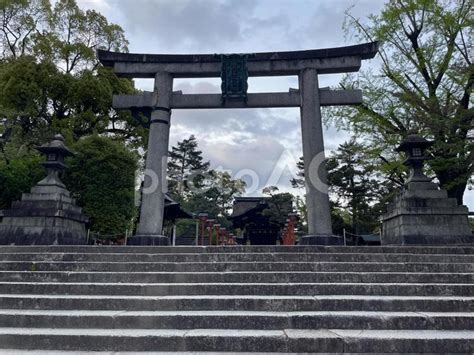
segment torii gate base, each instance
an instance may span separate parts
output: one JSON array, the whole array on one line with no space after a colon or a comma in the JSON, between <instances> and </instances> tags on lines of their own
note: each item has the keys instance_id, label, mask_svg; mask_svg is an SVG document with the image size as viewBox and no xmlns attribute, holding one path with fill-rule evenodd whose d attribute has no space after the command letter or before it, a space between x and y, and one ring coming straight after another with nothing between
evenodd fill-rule
<instances>
[{"instance_id":1,"label":"torii gate base","mask_svg":"<svg viewBox=\"0 0 474 355\"><path fill-rule=\"evenodd\" d=\"M155 78L154 92L145 92L140 95L114 95L114 108L131 110L135 113L147 114L150 126L143 195L137 235L129 239L129 243L135 245L159 245L168 244L168 239L162 235L164 196L167 189L166 178L171 109L288 107L299 107L301 115L302 139L305 172L308 236L303 237L302 244L334 245L343 243L342 237L333 236L327 185L321 112L321 106L336 105L356 105L362 102L361 90L344 90L332 91L319 88L318 75L332 73L355 72L359 70L362 60L373 58L377 52L378 44L374 42L354 46L304 51L259 53L242 55L160 55L117 53L105 51L98 51L99 60L105 65L113 67L117 75L130 78ZM247 93L247 76L278 76L297 75L299 79L299 89L281 93ZM199 94L189 95L173 91L173 78L218 77L222 77L222 94Z\"/></svg>"}]
</instances>

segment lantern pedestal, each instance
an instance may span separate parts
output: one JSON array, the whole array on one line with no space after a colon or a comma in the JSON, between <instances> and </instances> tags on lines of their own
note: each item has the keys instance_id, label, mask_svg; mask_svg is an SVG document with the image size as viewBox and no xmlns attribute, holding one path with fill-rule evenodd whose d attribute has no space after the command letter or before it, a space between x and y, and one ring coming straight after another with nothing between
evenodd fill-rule
<instances>
[{"instance_id":1,"label":"lantern pedestal","mask_svg":"<svg viewBox=\"0 0 474 355\"><path fill-rule=\"evenodd\" d=\"M86 216L82 213L81 208L75 205L75 200L70 197L69 191L55 184L39 184L32 188L30 193L24 193L21 200L13 203L11 209L3 212L3 220L0 226L0 244L5 245L11 244L20 245L86 245L86 230L85 225L88 220ZM42 182L48 182L46 179Z\"/></svg>"},{"instance_id":2,"label":"lantern pedestal","mask_svg":"<svg viewBox=\"0 0 474 355\"><path fill-rule=\"evenodd\" d=\"M387 208L387 212L382 216L383 228L381 241L383 245L428 244L454 244L473 243L474 239L468 221L468 208L464 206L458 206L455 198L448 198L446 191L438 189L437 184L429 183L422 184L418 183L412 184L408 183L407 187Z\"/></svg>"},{"instance_id":3,"label":"lantern pedestal","mask_svg":"<svg viewBox=\"0 0 474 355\"><path fill-rule=\"evenodd\" d=\"M64 157L72 154L64 145L62 136L58 135L50 143L37 148L47 156L47 161L43 163L48 172L47 177L41 181L27 193L23 193L21 200L14 202L9 210L1 211L2 221L0 225L0 244L31 245L79 245L86 244L86 225L88 218L82 213L82 209L75 204L75 200L71 197L69 192L59 178L58 173L65 169Z\"/></svg>"},{"instance_id":4,"label":"lantern pedestal","mask_svg":"<svg viewBox=\"0 0 474 355\"><path fill-rule=\"evenodd\" d=\"M423 161L429 159L424 156L424 149L432 144L417 135L411 135L403 142L397 150L407 152L406 165L410 166L410 176L402 192L387 207L387 211L382 217L382 234L381 241L382 245L429 244L454 244L473 243L474 239L468 220L468 208L464 206L458 206L456 198L448 198L446 191L441 189L422 173Z\"/></svg>"}]
</instances>

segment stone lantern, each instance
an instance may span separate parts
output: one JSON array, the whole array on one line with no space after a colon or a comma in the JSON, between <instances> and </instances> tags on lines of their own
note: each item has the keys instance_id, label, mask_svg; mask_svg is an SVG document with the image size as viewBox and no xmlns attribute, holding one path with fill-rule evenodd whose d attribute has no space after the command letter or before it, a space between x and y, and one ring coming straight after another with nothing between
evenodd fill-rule
<instances>
[{"instance_id":1,"label":"stone lantern","mask_svg":"<svg viewBox=\"0 0 474 355\"><path fill-rule=\"evenodd\" d=\"M434 144L417 135L413 134L404 139L396 151L405 152L407 158L404 163L410 170L410 175L403 189L387 207L387 211L382 216L382 231L381 244L386 245L427 244L453 244L472 243L474 240L468 220L468 210L466 206L458 206L456 198L448 198L446 191L441 189L426 176L423 172L424 161L429 159L425 151Z\"/></svg>"},{"instance_id":2,"label":"stone lantern","mask_svg":"<svg viewBox=\"0 0 474 355\"><path fill-rule=\"evenodd\" d=\"M431 181L423 172L424 160L432 159L426 155L426 150L433 145L433 142L426 140L426 139L414 134L412 134L405 138L396 150L396 151L401 152L405 152L407 158L403 163L410 168L410 174L407 183L415 182L426 183Z\"/></svg>"},{"instance_id":3,"label":"stone lantern","mask_svg":"<svg viewBox=\"0 0 474 355\"><path fill-rule=\"evenodd\" d=\"M65 188L65 185L60 181L59 177L59 173L65 170L66 168L64 161L66 157L74 155L64 144L64 139L62 135L58 134L59 135L55 135L52 141L46 144L40 146L36 148L39 152L45 155L46 159L41 165L46 168L47 172L47 177L38 184L39 185L59 186L60 187Z\"/></svg>"},{"instance_id":4,"label":"stone lantern","mask_svg":"<svg viewBox=\"0 0 474 355\"><path fill-rule=\"evenodd\" d=\"M41 164L47 169L47 176L31 189L30 193L23 193L21 200L13 202L11 209L2 211L3 219L0 225L0 244L30 245L35 244L40 245L71 245L86 244L86 225L88 218L82 213L82 209L76 205L75 201L59 178L59 173L66 169L64 158L74 154L64 145L64 138L60 135L55 135L52 141L37 148L47 159Z\"/></svg>"}]
</instances>

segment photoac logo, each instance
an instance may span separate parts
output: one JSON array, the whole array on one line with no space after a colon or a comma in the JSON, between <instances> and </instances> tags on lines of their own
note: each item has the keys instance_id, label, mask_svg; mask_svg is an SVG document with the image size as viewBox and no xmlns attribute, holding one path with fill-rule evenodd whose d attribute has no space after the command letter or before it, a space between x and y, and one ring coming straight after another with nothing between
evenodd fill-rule
<instances>
[{"instance_id":1,"label":"photoac logo","mask_svg":"<svg viewBox=\"0 0 474 355\"><path fill-rule=\"evenodd\" d=\"M266 186L277 186L282 179L287 171L292 179L299 179L297 165L298 160L290 150L284 150L280 155L279 159L274 163L272 170L269 176L266 180L261 178L255 170L248 168L241 169L234 173L231 169L226 169L220 167L210 170L205 170L199 169L193 170L180 181L178 182L184 190L184 185L188 193L202 193L207 191L212 188L222 188L218 182L223 177L222 173L227 173L233 180L242 179L246 182L246 194L252 194L258 192ZM310 159L308 167L306 167L306 158L304 170L306 190L315 189L326 194L328 193L327 174L325 166L326 158L326 152L322 151ZM143 187L141 191L143 195L155 193L160 188L162 193L168 193L168 186L166 177L167 167L167 157L163 157L161 164L161 178L156 171L151 168L145 169L143 173L144 177ZM266 181L262 185L261 181ZM176 171L171 173L175 175Z\"/></svg>"}]
</instances>

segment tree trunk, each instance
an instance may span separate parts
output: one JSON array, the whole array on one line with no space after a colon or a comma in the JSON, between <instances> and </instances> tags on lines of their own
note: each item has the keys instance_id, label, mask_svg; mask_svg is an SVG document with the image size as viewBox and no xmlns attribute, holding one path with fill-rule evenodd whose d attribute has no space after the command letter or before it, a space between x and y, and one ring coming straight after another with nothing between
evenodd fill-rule
<instances>
[{"instance_id":1,"label":"tree trunk","mask_svg":"<svg viewBox=\"0 0 474 355\"><path fill-rule=\"evenodd\" d=\"M455 184L451 183L455 180L459 181L460 177L465 175L466 173L462 171L451 169L453 170L435 171L437 177L440 183L440 188L444 189L448 192L448 197L452 198L456 198L458 205L463 205L463 197L467 184L467 178L462 181Z\"/></svg>"},{"instance_id":2,"label":"tree trunk","mask_svg":"<svg viewBox=\"0 0 474 355\"><path fill-rule=\"evenodd\" d=\"M463 205L463 197L467 184L467 182L463 182L465 183L460 183L448 189L447 190L448 196L454 198L458 199L457 200L458 205Z\"/></svg>"}]
</instances>

